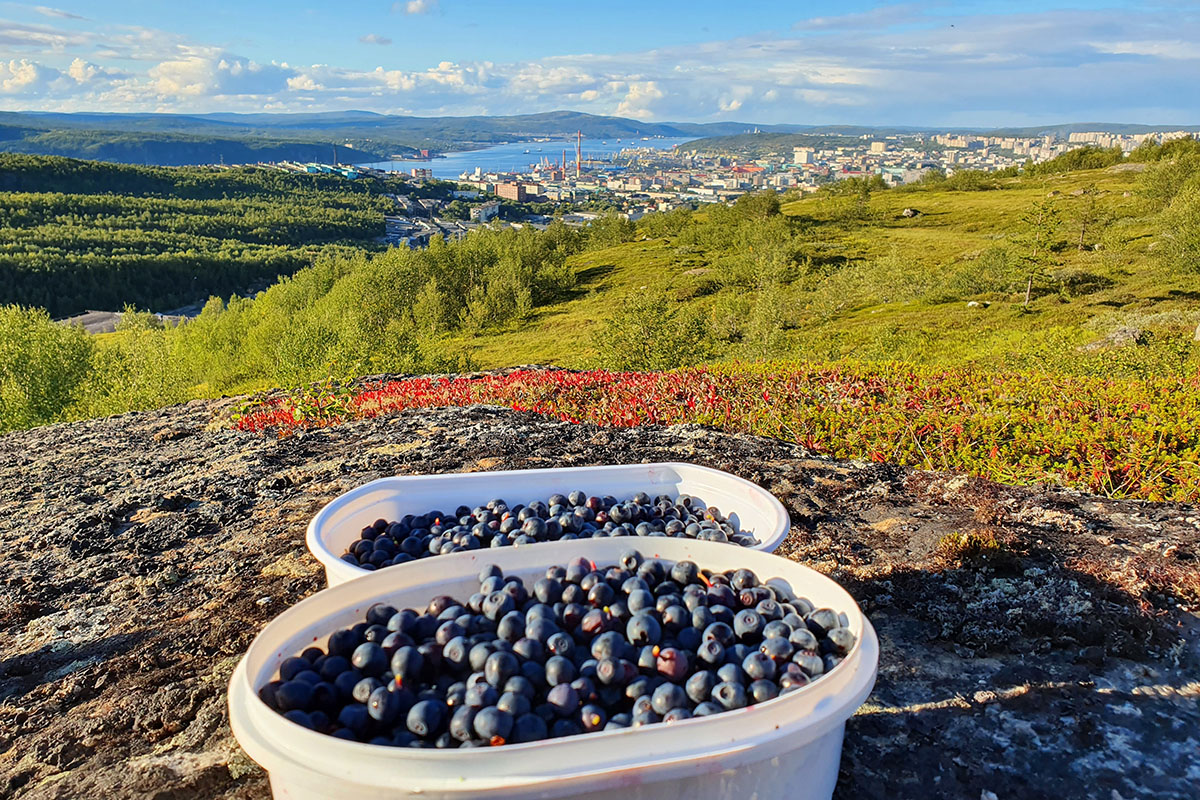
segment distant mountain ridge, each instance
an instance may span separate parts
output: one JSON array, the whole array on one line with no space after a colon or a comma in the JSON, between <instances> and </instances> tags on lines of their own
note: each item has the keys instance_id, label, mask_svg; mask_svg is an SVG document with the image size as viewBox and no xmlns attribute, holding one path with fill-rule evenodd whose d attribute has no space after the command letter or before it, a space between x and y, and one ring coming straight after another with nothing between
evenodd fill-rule
<instances>
[{"instance_id":1,"label":"distant mountain ridge","mask_svg":"<svg viewBox=\"0 0 1200 800\"><path fill-rule=\"evenodd\" d=\"M1135 133L1162 130L1200 130L1200 126L1080 123L1013 128L783 124L758 124L746 122L652 122L564 110L523 115L423 117L381 114L367 111L352 111L293 113L217 113L195 114L126 113L0 112L0 151L63 156L132 163L166 165L291 160L333 160L336 144L338 160L349 163L384 159L393 154L414 154L415 149L448 150L477 148L501 142L580 133L589 138L657 136L670 137L717 137L754 133L800 133L839 136L906 134L940 131L1013 136L1062 135L1077 131Z\"/></svg>"}]
</instances>

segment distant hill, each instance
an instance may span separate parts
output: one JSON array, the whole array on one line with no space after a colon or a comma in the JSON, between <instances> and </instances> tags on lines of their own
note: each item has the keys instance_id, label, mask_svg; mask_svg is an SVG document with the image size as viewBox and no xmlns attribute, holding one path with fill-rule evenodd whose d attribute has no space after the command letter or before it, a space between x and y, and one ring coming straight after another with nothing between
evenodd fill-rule
<instances>
[{"instance_id":1,"label":"distant hill","mask_svg":"<svg viewBox=\"0 0 1200 800\"><path fill-rule=\"evenodd\" d=\"M736 134L755 130L787 131L800 130L801 126L756 126L751 123L649 123L631 119L563 111L515 116L423 117L393 116L357 111L306 114L206 114L0 113L0 151L62 156L140 164L180 165L290 160L332 161L334 144L338 146L337 158L348 163L386 159L396 153L413 154L417 148L444 151L476 148L502 142L573 134L580 130L585 137L606 138L633 136L699 137Z\"/></svg>"},{"instance_id":2,"label":"distant hill","mask_svg":"<svg viewBox=\"0 0 1200 800\"><path fill-rule=\"evenodd\" d=\"M184 165L289 160L332 161L336 144L338 161L350 163L388 159L393 154L414 154L416 149L446 151L478 148L502 142L581 133L590 138L650 136L707 138L755 135L760 145L781 134L833 137L907 134L947 130L940 127L776 124L764 125L747 122L650 122L564 110L524 115L427 117L390 115L354 110L316 113L221 113L203 114L0 112L0 151L59 156L151 165ZM1128 133L1167 129L1200 130L1200 126L1071 123L1052 126L996 129L950 128L954 131L1027 136L1094 130Z\"/></svg>"}]
</instances>

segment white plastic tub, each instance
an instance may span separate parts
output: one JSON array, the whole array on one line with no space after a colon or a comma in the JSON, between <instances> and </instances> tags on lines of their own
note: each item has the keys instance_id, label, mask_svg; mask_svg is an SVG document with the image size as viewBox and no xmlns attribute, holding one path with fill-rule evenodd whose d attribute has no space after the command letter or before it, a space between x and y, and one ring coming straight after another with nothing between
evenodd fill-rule
<instances>
[{"instance_id":1,"label":"white plastic tub","mask_svg":"<svg viewBox=\"0 0 1200 800\"><path fill-rule=\"evenodd\" d=\"M868 696L876 677L879 644L872 628L851 597L833 581L801 565L767 553L716 543L674 538L606 538L457 553L424 561L425 570L385 569L320 592L281 614L258 635L234 672L228 693L232 731L248 755L268 771L274 798L284 800L353 797L357 800L392 800L417 797L429 800L576 798L583 800L715 800L719 798L829 800L836 784L845 722ZM258 699L256 690L274 677L281 661L324 639L335 629L360 622L371 603L385 601L397 607L423 607L437 594L465 597L477 589L477 573L490 562L528 581L544 575L545 568L583 554L601 564L614 562L633 545L647 558L689 559L708 569L750 568L763 579L780 580L815 604L842 612L859 642L837 669L800 690L745 709L685 721L492 748L457 750L391 748L346 741L295 726Z\"/></svg>"},{"instance_id":2,"label":"white plastic tub","mask_svg":"<svg viewBox=\"0 0 1200 800\"><path fill-rule=\"evenodd\" d=\"M397 520L406 514L422 514L437 508L449 512L459 505L474 507L496 498L525 503L574 490L626 499L643 490L649 494L693 495L709 506L716 506L742 530L753 533L760 543L753 548L773 553L791 528L787 512L773 494L746 480L715 469L683 463L658 463L630 465L522 470L392 477L369 482L334 499L314 517L307 529L306 542L311 553L324 565L329 586L372 573L339 558L360 535L362 528L380 519ZM428 565L429 559L420 559L415 564Z\"/></svg>"}]
</instances>

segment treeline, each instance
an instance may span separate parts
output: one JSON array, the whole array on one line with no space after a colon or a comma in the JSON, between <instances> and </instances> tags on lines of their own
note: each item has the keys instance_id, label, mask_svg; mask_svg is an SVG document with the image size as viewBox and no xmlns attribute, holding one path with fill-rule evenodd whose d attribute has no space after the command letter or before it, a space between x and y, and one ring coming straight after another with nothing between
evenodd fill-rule
<instances>
[{"instance_id":1,"label":"treeline","mask_svg":"<svg viewBox=\"0 0 1200 800\"><path fill-rule=\"evenodd\" d=\"M9 127L0 131L0 149L11 152L119 162L133 164L186 165L221 163L249 163L263 161L331 161L334 144L330 141L302 140L250 135L224 136L153 132L73 129L49 130ZM366 149L348 148L339 151L341 158L356 161L380 161L395 153L414 150L404 145L374 146L364 142Z\"/></svg>"},{"instance_id":2,"label":"treeline","mask_svg":"<svg viewBox=\"0 0 1200 800\"><path fill-rule=\"evenodd\" d=\"M331 175L301 175L269 170L138 167L47 157L0 155L0 303L42 307L55 317L78 313L86 308L117 309L127 304L160 310L269 283L308 264L324 249L348 246L382 249L378 242L384 231L383 215L396 209L388 194L447 197L456 184L437 182L418 187L399 180L362 179L354 181Z\"/></svg>"},{"instance_id":3,"label":"treeline","mask_svg":"<svg viewBox=\"0 0 1200 800\"><path fill-rule=\"evenodd\" d=\"M0 306L0 430L165 404L187 399L195 393L219 393L248 383L290 387L331 375L350 375L383 371L421 372L453 369L465 363L463 355L445 344L447 332L519 325L539 306L562 298L574 288L574 273L566 264L567 257L584 246L584 235L559 223L544 231L483 231L450 245L436 242L426 250L391 249L374 255L361 252L321 257L315 264L281 280L254 299L211 299L198 317L175 327L162 327L153 316L128 310L113 341L99 342L78 329L55 325L43 310Z\"/></svg>"}]
</instances>

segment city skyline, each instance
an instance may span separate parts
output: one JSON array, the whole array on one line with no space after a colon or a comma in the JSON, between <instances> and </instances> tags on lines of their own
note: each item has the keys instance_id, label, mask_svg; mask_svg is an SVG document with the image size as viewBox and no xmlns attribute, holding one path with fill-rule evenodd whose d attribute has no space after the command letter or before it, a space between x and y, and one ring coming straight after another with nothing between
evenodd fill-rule
<instances>
[{"instance_id":1,"label":"city skyline","mask_svg":"<svg viewBox=\"0 0 1200 800\"><path fill-rule=\"evenodd\" d=\"M1185 4L1063 4L1048 10L1030 3L881 4L867 3L758 4L739 16L718 3L612 3L582 13L550 3L522 3L519 9L466 0L409 0L361 3L348 8L263 2L240 6L224 0L186 7L125 0L106 4L62 3L55 7L0 3L0 110L168 112L361 110L424 116L533 113L563 108L654 121L970 126L1018 126L1084 121L1193 125L1200 102L1200 13Z\"/></svg>"}]
</instances>

